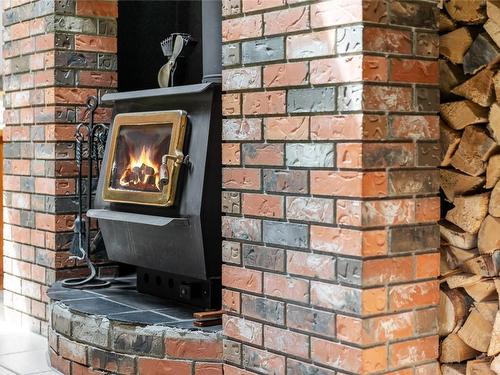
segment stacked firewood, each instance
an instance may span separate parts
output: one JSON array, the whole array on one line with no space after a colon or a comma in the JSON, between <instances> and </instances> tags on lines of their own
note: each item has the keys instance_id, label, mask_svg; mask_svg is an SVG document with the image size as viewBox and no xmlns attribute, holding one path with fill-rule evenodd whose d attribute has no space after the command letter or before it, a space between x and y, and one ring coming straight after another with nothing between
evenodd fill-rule
<instances>
[{"instance_id":1,"label":"stacked firewood","mask_svg":"<svg viewBox=\"0 0 500 375\"><path fill-rule=\"evenodd\" d=\"M440 171L444 218L440 226L442 240L441 253L441 273L442 281L439 317L439 333L442 339L440 356L442 375L500 374L500 317L499 306L500 272L500 74L498 67L500 60L500 0L444 0L440 16L441 132L442 162Z\"/></svg>"}]
</instances>

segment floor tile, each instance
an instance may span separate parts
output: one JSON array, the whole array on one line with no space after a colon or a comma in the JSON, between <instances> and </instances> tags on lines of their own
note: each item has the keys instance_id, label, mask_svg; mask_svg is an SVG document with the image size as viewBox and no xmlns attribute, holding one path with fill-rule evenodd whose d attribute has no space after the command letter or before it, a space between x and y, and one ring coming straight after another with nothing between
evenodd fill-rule
<instances>
[{"instance_id":1,"label":"floor tile","mask_svg":"<svg viewBox=\"0 0 500 375\"><path fill-rule=\"evenodd\" d=\"M0 375L16 375L15 373L8 370L2 367L0 367Z\"/></svg>"},{"instance_id":2,"label":"floor tile","mask_svg":"<svg viewBox=\"0 0 500 375\"><path fill-rule=\"evenodd\" d=\"M19 332L7 331L2 329L2 325L0 325L0 355L16 353L37 350L47 350L47 343L46 339L41 336L26 332Z\"/></svg>"},{"instance_id":3,"label":"floor tile","mask_svg":"<svg viewBox=\"0 0 500 375\"><path fill-rule=\"evenodd\" d=\"M52 368L48 364L48 360L47 349L43 350L38 350L5 355L0 355L0 365L10 370L22 375L52 371Z\"/></svg>"}]
</instances>

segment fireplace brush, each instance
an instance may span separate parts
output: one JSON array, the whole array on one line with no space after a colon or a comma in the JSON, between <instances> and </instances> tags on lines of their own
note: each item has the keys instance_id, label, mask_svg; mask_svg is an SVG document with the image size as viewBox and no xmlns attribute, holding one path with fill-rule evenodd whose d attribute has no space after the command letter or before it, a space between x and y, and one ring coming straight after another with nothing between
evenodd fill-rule
<instances>
[{"instance_id":1,"label":"fireplace brush","mask_svg":"<svg viewBox=\"0 0 500 375\"><path fill-rule=\"evenodd\" d=\"M77 127L75 135L76 141L76 162L78 169L78 178L77 182L78 196L78 214L75 221L74 228L74 236L70 247L71 259L84 260L90 270L90 275L83 278L74 278L63 280L63 286L73 288L97 288L109 286L110 283L96 278L97 274L96 268L90 259L91 252L102 247L102 237L98 231L93 240L91 236L91 223L89 217L84 216L83 170L83 163L86 158L88 172L86 182L86 200L85 205L87 210L92 207L93 179L93 175L94 167L99 176L99 158L100 150L105 143L108 127L103 124L94 124L94 120L95 112L98 106L98 100L96 96L92 96L87 99L87 107L83 117L83 122L88 116L88 124L80 123ZM85 133L87 136L87 154L85 158L83 147L85 143Z\"/></svg>"}]
</instances>

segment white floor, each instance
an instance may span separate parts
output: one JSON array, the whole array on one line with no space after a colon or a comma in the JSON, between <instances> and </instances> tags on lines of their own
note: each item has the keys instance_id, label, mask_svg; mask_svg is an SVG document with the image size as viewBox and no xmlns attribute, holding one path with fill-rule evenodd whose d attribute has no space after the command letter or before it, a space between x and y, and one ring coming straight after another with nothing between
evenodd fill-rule
<instances>
[{"instance_id":1,"label":"white floor","mask_svg":"<svg viewBox=\"0 0 500 375\"><path fill-rule=\"evenodd\" d=\"M44 337L28 332L24 331L5 322L4 317L2 292L0 290L0 375L60 375L60 373L50 368L47 350L47 341Z\"/></svg>"}]
</instances>

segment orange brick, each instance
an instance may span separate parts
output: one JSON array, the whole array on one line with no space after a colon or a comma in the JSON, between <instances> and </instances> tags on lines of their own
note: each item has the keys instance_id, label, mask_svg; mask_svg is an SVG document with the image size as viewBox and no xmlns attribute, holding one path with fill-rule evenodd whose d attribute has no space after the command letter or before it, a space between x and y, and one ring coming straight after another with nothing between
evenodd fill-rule
<instances>
[{"instance_id":1,"label":"orange brick","mask_svg":"<svg viewBox=\"0 0 500 375\"><path fill-rule=\"evenodd\" d=\"M295 63L274 64L265 66L263 72L263 81L264 87L298 86L308 84L308 66L306 62L293 62Z\"/></svg>"},{"instance_id":2,"label":"orange brick","mask_svg":"<svg viewBox=\"0 0 500 375\"><path fill-rule=\"evenodd\" d=\"M223 323L224 335L231 338L257 345L262 345L263 339L263 329L262 324L256 322L233 316L223 315Z\"/></svg>"},{"instance_id":3,"label":"orange brick","mask_svg":"<svg viewBox=\"0 0 500 375\"><path fill-rule=\"evenodd\" d=\"M222 112L224 116L240 115L241 113L241 107L240 103L241 99L241 94L226 94L222 95Z\"/></svg>"},{"instance_id":4,"label":"orange brick","mask_svg":"<svg viewBox=\"0 0 500 375\"><path fill-rule=\"evenodd\" d=\"M117 37L100 36L80 35L75 35L75 49L79 51L93 51L100 52L117 53Z\"/></svg>"},{"instance_id":5,"label":"orange brick","mask_svg":"<svg viewBox=\"0 0 500 375\"><path fill-rule=\"evenodd\" d=\"M259 15L255 15L237 18L229 19L222 21L222 41L225 42L261 36L263 32L263 26L262 15L258 14Z\"/></svg>"},{"instance_id":6,"label":"orange brick","mask_svg":"<svg viewBox=\"0 0 500 375\"><path fill-rule=\"evenodd\" d=\"M309 299L309 282L303 279L277 274L264 273L264 293L271 296L307 303Z\"/></svg>"},{"instance_id":7,"label":"orange brick","mask_svg":"<svg viewBox=\"0 0 500 375\"><path fill-rule=\"evenodd\" d=\"M308 336L287 330L269 326L264 326L264 348L273 350L304 358L308 358L309 354L309 341Z\"/></svg>"},{"instance_id":8,"label":"orange brick","mask_svg":"<svg viewBox=\"0 0 500 375\"><path fill-rule=\"evenodd\" d=\"M431 336L429 337L421 338L414 340L392 344L390 347L390 366L393 368L401 367L435 359L438 357L439 349L439 340L438 336Z\"/></svg>"},{"instance_id":9,"label":"orange brick","mask_svg":"<svg viewBox=\"0 0 500 375\"><path fill-rule=\"evenodd\" d=\"M196 362L195 365L195 375L223 375L223 371L222 364L212 363L206 363Z\"/></svg>"},{"instance_id":10,"label":"orange brick","mask_svg":"<svg viewBox=\"0 0 500 375\"><path fill-rule=\"evenodd\" d=\"M431 254L424 254L416 256L416 278L418 279L427 278L431 278L439 276L440 272L440 253L433 253Z\"/></svg>"},{"instance_id":11,"label":"orange brick","mask_svg":"<svg viewBox=\"0 0 500 375\"><path fill-rule=\"evenodd\" d=\"M362 314L365 315L379 314L387 311L387 290L384 288L375 288L373 289L366 289L362 291L361 301L362 309Z\"/></svg>"},{"instance_id":12,"label":"orange brick","mask_svg":"<svg viewBox=\"0 0 500 375\"><path fill-rule=\"evenodd\" d=\"M363 21L363 8L360 2L356 1L349 2L333 0L326 1L315 3L311 5L311 26L314 28L326 27L330 26L341 25Z\"/></svg>"},{"instance_id":13,"label":"orange brick","mask_svg":"<svg viewBox=\"0 0 500 375\"><path fill-rule=\"evenodd\" d=\"M352 115L324 115L311 117L311 139L320 140L347 140L376 139L384 138L387 133L387 117L376 115L361 115L356 114Z\"/></svg>"},{"instance_id":14,"label":"orange brick","mask_svg":"<svg viewBox=\"0 0 500 375\"><path fill-rule=\"evenodd\" d=\"M399 283L413 280L413 257L393 257L386 259L381 259L367 260L363 262L362 279L363 286L370 286Z\"/></svg>"},{"instance_id":15,"label":"orange brick","mask_svg":"<svg viewBox=\"0 0 500 375\"><path fill-rule=\"evenodd\" d=\"M235 291L231 291L223 288L222 293L222 306L224 311L227 312L232 312L239 313L241 309L240 293Z\"/></svg>"},{"instance_id":16,"label":"orange brick","mask_svg":"<svg viewBox=\"0 0 500 375\"><path fill-rule=\"evenodd\" d=\"M173 360L163 359L141 358L141 357L137 359L138 372L143 374L160 375L192 375L192 361L179 361Z\"/></svg>"},{"instance_id":17,"label":"orange brick","mask_svg":"<svg viewBox=\"0 0 500 375\"><path fill-rule=\"evenodd\" d=\"M267 92L256 92L243 94L243 113L248 115L267 114L278 114L286 112L285 104L286 96L285 91L269 91Z\"/></svg>"},{"instance_id":18,"label":"orange brick","mask_svg":"<svg viewBox=\"0 0 500 375\"><path fill-rule=\"evenodd\" d=\"M102 0L78 0L76 4L76 14L80 16L103 17L110 17L114 18L118 17L118 1Z\"/></svg>"},{"instance_id":19,"label":"orange brick","mask_svg":"<svg viewBox=\"0 0 500 375\"><path fill-rule=\"evenodd\" d=\"M81 86L87 86L108 87L112 88L113 87L117 87L117 72L105 72L85 71L83 70L78 73L78 80L77 84Z\"/></svg>"},{"instance_id":20,"label":"orange brick","mask_svg":"<svg viewBox=\"0 0 500 375\"><path fill-rule=\"evenodd\" d=\"M330 171L310 171L311 181L310 180L311 189L311 193L321 195L359 197L366 197L387 196L387 176L385 172L354 172L342 171L338 172Z\"/></svg>"},{"instance_id":21,"label":"orange brick","mask_svg":"<svg viewBox=\"0 0 500 375\"><path fill-rule=\"evenodd\" d=\"M295 117L278 117L266 118L264 121L264 132L266 140L301 140L308 139L309 129L309 117L293 116Z\"/></svg>"},{"instance_id":22,"label":"orange brick","mask_svg":"<svg viewBox=\"0 0 500 375\"><path fill-rule=\"evenodd\" d=\"M240 144L238 143L223 143L222 146L222 164L225 165L239 165L240 163Z\"/></svg>"},{"instance_id":23,"label":"orange brick","mask_svg":"<svg viewBox=\"0 0 500 375\"><path fill-rule=\"evenodd\" d=\"M303 276L311 277L328 280L335 280L335 262L332 256L308 253L289 250L287 252L287 269L288 273Z\"/></svg>"},{"instance_id":24,"label":"orange brick","mask_svg":"<svg viewBox=\"0 0 500 375\"><path fill-rule=\"evenodd\" d=\"M363 89L363 108L366 110L375 110L398 111L412 111L413 107L412 96L412 88L410 87L371 86L365 86Z\"/></svg>"},{"instance_id":25,"label":"orange brick","mask_svg":"<svg viewBox=\"0 0 500 375\"><path fill-rule=\"evenodd\" d=\"M411 54L412 50L412 33L409 31L404 31L392 29L388 29L373 27L365 27L363 30L363 49L366 51L383 52L394 53Z\"/></svg>"},{"instance_id":26,"label":"orange brick","mask_svg":"<svg viewBox=\"0 0 500 375\"><path fill-rule=\"evenodd\" d=\"M390 309L394 311L439 304L439 285L437 281L428 281L424 282L411 284L392 287L389 293L390 305Z\"/></svg>"},{"instance_id":27,"label":"orange brick","mask_svg":"<svg viewBox=\"0 0 500 375\"><path fill-rule=\"evenodd\" d=\"M237 289L258 293L262 292L262 272L254 270L246 269L239 267L230 266L226 264L222 266L222 285Z\"/></svg>"},{"instance_id":28,"label":"orange brick","mask_svg":"<svg viewBox=\"0 0 500 375\"><path fill-rule=\"evenodd\" d=\"M220 360L222 357L222 341L215 338L191 339L184 337L178 338L167 338L165 341L165 352L168 358L174 358L194 360Z\"/></svg>"},{"instance_id":29,"label":"orange brick","mask_svg":"<svg viewBox=\"0 0 500 375\"><path fill-rule=\"evenodd\" d=\"M416 222L435 222L440 220L440 197L432 197L430 198L424 198L416 199L416 207L415 218Z\"/></svg>"},{"instance_id":30,"label":"orange brick","mask_svg":"<svg viewBox=\"0 0 500 375\"><path fill-rule=\"evenodd\" d=\"M283 197L278 195L256 194L246 193L242 195L242 210L244 215L261 216L266 217L283 218L284 214L284 206Z\"/></svg>"},{"instance_id":31,"label":"orange brick","mask_svg":"<svg viewBox=\"0 0 500 375\"><path fill-rule=\"evenodd\" d=\"M252 168L223 168L222 177L223 184L223 188L230 189L258 190L261 185L261 176L260 169Z\"/></svg>"},{"instance_id":32,"label":"orange brick","mask_svg":"<svg viewBox=\"0 0 500 375\"><path fill-rule=\"evenodd\" d=\"M425 116L416 116L393 116L393 120L391 126L391 138L429 139L439 139L439 116L433 116L429 115Z\"/></svg>"},{"instance_id":33,"label":"orange brick","mask_svg":"<svg viewBox=\"0 0 500 375\"><path fill-rule=\"evenodd\" d=\"M280 10L267 13L264 14L264 35L271 35L286 32L291 32L309 29L309 7L304 6L302 7L297 7Z\"/></svg>"},{"instance_id":34,"label":"orange brick","mask_svg":"<svg viewBox=\"0 0 500 375\"><path fill-rule=\"evenodd\" d=\"M415 222L415 204L413 200L409 199L395 199L391 200L367 201L359 201L337 200L337 222L342 224L349 225L367 227L373 226L394 225L410 224Z\"/></svg>"}]
</instances>

